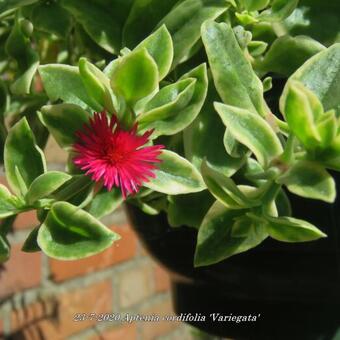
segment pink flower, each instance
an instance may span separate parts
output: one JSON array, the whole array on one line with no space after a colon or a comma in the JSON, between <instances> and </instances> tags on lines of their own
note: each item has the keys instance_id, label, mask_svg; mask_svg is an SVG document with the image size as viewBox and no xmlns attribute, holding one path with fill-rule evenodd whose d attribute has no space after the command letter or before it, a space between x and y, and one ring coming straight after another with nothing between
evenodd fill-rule
<instances>
[{"instance_id":1,"label":"pink flower","mask_svg":"<svg viewBox=\"0 0 340 340\"><path fill-rule=\"evenodd\" d=\"M149 130L141 136L137 135L137 124L135 124L131 130L126 131L121 128L115 116L108 118L106 112L104 111L100 113L94 113L94 117L90 119L89 124L84 124L83 130L77 131L76 134L78 140L74 145L74 151L77 153L73 161L81 169L86 171L86 175L91 175L92 179L97 182L102 181L105 187L110 191L113 186L120 187L124 198L129 194L137 193L140 187L151 178L155 177L153 170L157 169L155 164L161 161L157 158L161 153L161 149L165 147L163 145L145 146L153 130Z\"/></svg>"}]
</instances>

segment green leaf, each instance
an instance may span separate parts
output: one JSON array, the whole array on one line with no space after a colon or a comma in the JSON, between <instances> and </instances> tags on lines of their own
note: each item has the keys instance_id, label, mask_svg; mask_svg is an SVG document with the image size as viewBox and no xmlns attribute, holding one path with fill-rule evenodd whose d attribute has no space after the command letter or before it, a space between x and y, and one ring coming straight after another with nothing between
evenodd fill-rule
<instances>
[{"instance_id":1,"label":"green leaf","mask_svg":"<svg viewBox=\"0 0 340 340\"><path fill-rule=\"evenodd\" d=\"M281 23L288 32L294 36L303 34L301 35L309 36L327 46L331 45L338 40L338 33L340 30L339 14L340 10L340 1L306 0L300 0L299 5L291 15Z\"/></svg>"},{"instance_id":2,"label":"green leaf","mask_svg":"<svg viewBox=\"0 0 340 340\"><path fill-rule=\"evenodd\" d=\"M60 64L47 64L39 67L39 72L46 92L51 101L55 101L59 99L63 100L66 103L70 103L78 105L84 108L90 107L96 111L101 111L102 107L89 96L83 83L79 73L78 67Z\"/></svg>"},{"instance_id":3,"label":"green leaf","mask_svg":"<svg viewBox=\"0 0 340 340\"><path fill-rule=\"evenodd\" d=\"M18 195L24 195L25 193L20 191L20 179L18 178L16 168L20 169L20 173L24 182L28 188L34 179L46 171L46 166L44 156L42 150L36 145L33 133L30 128L26 119L27 118L22 118L19 122L14 125L10 130L7 137L4 150L4 162L7 180L14 193Z\"/></svg>"},{"instance_id":4,"label":"green leaf","mask_svg":"<svg viewBox=\"0 0 340 340\"><path fill-rule=\"evenodd\" d=\"M12 195L6 187L0 184L0 217L1 219L9 216L17 214L19 212L20 204L20 203L16 196Z\"/></svg>"},{"instance_id":5,"label":"green leaf","mask_svg":"<svg viewBox=\"0 0 340 340\"><path fill-rule=\"evenodd\" d=\"M236 39L233 31L231 27L224 23L216 23L212 21L206 21L202 27L202 39L206 50L216 89L224 103L251 111L255 113L257 112L264 116L266 115L266 109L263 97L263 88L262 83L253 70L251 64L245 57Z\"/></svg>"},{"instance_id":6,"label":"green leaf","mask_svg":"<svg viewBox=\"0 0 340 340\"><path fill-rule=\"evenodd\" d=\"M53 205L44 222L41 226L38 233L38 244L45 254L51 257L62 260L72 260L84 258L98 253L111 246L113 242L118 240L121 237L106 227L88 213L66 202L58 202Z\"/></svg>"},{"instance_id":7,"label":"green leaf","mask_svg":"<svg viewBox=\"0 0 340 340\"><path fill-rule=\"evenodd\" d=\"M256 24L258 21L252 13L244 12L241 13L237 12L236 11L235 16L240 24L245 27L248 26Z\"/></svg>"},{"instance_id":8,"label":"green leaf","mask_svg":"<svg viewBox=\"0 0 340 340\"><path fill-rule=\"evenodd\" d=\"M338 94L340 91L340 44L335 44L326 50L319 53L310 59L304 64L292 75L287 83L282 96L284 97L289 88L291 81L296 80L301 82L318 97L322 104L325 111L333 109L337 112L337 117L340 117L340 98ZM280 103L281 113L283 110L283 102Z\"/></svg>"},{"instance_id":9,"label":"green leaf","mask_svg":"<svg viewBox=\"0 0 340 340\"><path fill-rule=\"evenodd\" d=\"M130 10L132 4L132 0L102 0L98 1L94 0L89 0L80 2L77 0L61 0L60 4L73 15L76 21L81 24L84 29L88 34L97 44L110 53L118 54L121 48L121 42L122 28Z\"/></svg>"},{"instance_id":10,"label":"green leaf","mask_svg":"<svg viewBox=\"0 0 340 340\"><path fill-rule=\"evenodd\" d=\"M232 179L227 177L220 173L214 170L208 165L206 161L203 161L201 168L201 171L204 181L212 195L227 207L231 209L243 209L254 206L258 205L258 202L252 200L247 197L237 186Z\"/></svg>"},{"instance_id":11,"label":"green leaf","mask_svg":"<svg viewBox=\"0 0 340 340\"><path fill-rule=\"evenodd\" d=\"M39 0L2 0L0 3L0 13L2 13L6 11L11 9L20 7L32 4L38 1Z\"/></svg>"},{"instance_id":12,"label":"green leaf","mask_svg":"<svg viewBox=\"0 0 340 340\"><path fill-rule=\"evenodd\" d=\"M277 180L281 183L286 185L289 191L303 197L322 200L331 203L335 201L336 195L336 189L334 180L323 167L313 162L307 161L298 161L282 176Z\"/></svg>"},{"instance_id":13,"label":"green leaf","mask_svg":"<svg viewBox=\"0 0 340 340\"><path fill-rule=\"evenodd\" d=\"M258 17L259 20L272 22L273 21L280 21L288 17L289 17L289 15L293 13L294 9L297 7L299 0L273 0L273 2L270 9L263 11Z\"/></svg>"},{"instance_id":14,"label":"green leaf","mask_svg":"<svg viewBox=\"0 0 340 340\"><path fill-rule=\"evenodd\" d=\"M56 190L66 182L73 177L63 172L55 171L50 171L41 175L34 180L30 186L25 198L28 204L32 204L38 200L46 197L52 193Z\"/></svg>"},{"instance_id":15,"label":"green leaf","mask_svg":"<svg viewBox=\"0 0 340 340\"><path fill-rule=\"evenodd\" d=\"M0 263L4 262L8 260L10 255L10 248L8 243L4 236L3 237L0 233Z\"/></svg>"},{"instance_id":16,"label":"green leaf","mask_svg":"<svg viewBox=\"0 0 340 340\"><path fill-rule=\"evenodd\" d=\"M191 162L199 169L204 157L212 168L223 173L227 176L231 176L241 167L245 160L245 153L241 154L236 158L229 156L225 151L223 140L225 129L214 109L213 102L218 99L218 95L213 85L211 84L208 90L207 98L201 111L193 123L184 130L184 146L186 158Z\"/></svg>"},{"instance_id":17,"label":"green leaf","mask_svg":"<svg viewBox=\"0 0 340 340\"><path fill-rule=\"evenodd\" d=\"M242 51L244 51L251 42L252 40L252 33L244 28L242 25L238 25L234 27L233 26L233 31L238 44Z\"/></svg>"},{"instance_id":18,"label":"green leaf","mask_svg":"<svg viewBox=\"0 0 340 340\"><path fill-rule=\"evenodd\" d=\"M316 122L323 113L323 109L318 97L301 83L292 80L289 82L289 86L285 92L281 99L281 103L285 117L290 129L303 144L308 149L312 149L319 146L321 142L321 137L317 129Z\"/></svg>"},{"instance_id":19,"label":"green leaf","mask_svg":"<svg viewBox=\"0 0 340 340\"><path fill-rule=\"evenodd\" d=\"M267 7L270 2L270 0L242 0L243 3L247 11L254 11L261 10Z\"/></svg>"},{"instance_id":20,"label":"green leaf","mask_svg":"<svg viewBox=\"0 0 340 340\"><path fill-rule=\"evenodd\" d=\"M289 76L294 72L310 58L326 48L323 45L309 37L303 36L297 36L293 37L286 35L276 39L262 60L255 62L255 67L266 72L274 72L285 76Z\"/></svg>"},{"instance_id":21,"label":"green leaf","mask_svg":"<svg viewBox=\"0 0 340 340\"><path fill-rule=\"evenodd\" d=\"M147 129L155 129L152 138L162 135L173 135L181 131L193 122L199 113L203 105L207 92L208 83L206 65L202 64L182 76L177 83L178 84L188 83L195 79L194 90L189 102L184 106L176 111L170 116L164 119L156 120L147 124ZM171 96L175 92L170 91L166 93L168 94L162 93L162 99L166 100L167 95ZM186 100L188 97L188 92L192 90L190 88L186 94ZM161 99L159 95L155 100ZM176 88L172 88L169 90L173 90ZM182 96L180 100L184 99Z\"/></svg>"},{"instance_id":22,"label":"green leaf","mask_svg":"<svg viewBox=\"0 0 340 340\"><path fill-rule=\"evenodd\" d=\"M203 180L199 172L190 162L173 152L167 150L163 150L159 158L162 162L158 165L158 169L154 171L156 177L152 179L144 184L144 186L153 190L167 194L174 195L190 193L202 191L205 187Z\"/></svg>"},{"instance_id":23,"label":"green leaf","mask_svg":"<svg viewBox=\"0 0 340 340\"><path fill-rule=\"evenodd\" d=\"M179 81L175 83L164 87L146 104L144 108L144 112L139 115L137 119L141 128L148 127L148 123L151 123L159 120L163 120L177 114L177 112L186 107L190 101L194 93L195 89L196 79L194 78L187 78Z\"/></svg>"},{"instance_id":24,"label":"green leaf","mask_svg":"<svg viewBox=\"0 0 340 340\"><path fill-rule=\"evenodd\" d=\"M337 143L336 147L330 148L326 150L320 155L318 155L318 161L322 164L327 168L332 169L338 171L340 171L340 157L339 153L340 145L340 137L336 139L338 143Z\"/></svg>"},{"instance_id":25,"label":"green leaf","mask_svg":"<svg viewBox=\"0 0 340 340\"><path fill-rule=\"evenodd\" d=\"M60 38L65 39L68 35L72 27L72 21L69 13L56 2L47 2L43 3L40 3L33 7L31 16L32 22L36 30L56 35Z\"/></svg>"},{"instance_id":26,"label":"green leaf","mask_svg":"<svg viewBox=\"0 0 340 340\"><path fill-rule=\"evenodd\" d=\"M219 114L223 122L230 131L234 138L238 140L241 143L247 146L255 155L258 160L263 166L267 166L272 159L280 155L283 151L280 141L266 121L258 115L246 110L239 108L226 105L219 103L215 103L215 109Z\"/></svg>"},{"instance_id":27,"label":"green leaf","mask_svg":"<svg viewBox=\"0 0 340 340\"><path fill-rule=\"evenodd\" d=\"M158 70L157 65L154 60L149 54L145 48L132 52L120 58L112 73L111 84L113 91L123 97L125 101L131 105L150 94L158 87Z\"/></svg>"},{"instance_id":28,"label":"green leaf","mask_svg":"<svg viewBox=\"0 0 340 340\"><path fill-rule=\"evenodd\" d=\"M292 214L292 209L290 201L287 195L283 189L281 189L277 195L275 202L276 208L277 206L278 216L291 216Z\"/></svg>"},{"instance_id":29,"label":"green leaf","mask_svg":"<svg viewBox=\"0 0 340 340\"><path fill-rule=\"evenodd\" d=\"M153 31L156 26L166 14L170 12L171 8L180 0L169 0L165 1L153 0L135 0L125 24L123 32L123 45L131 48L135 47L138 43L144 39Z\"/></svg>"},{"instance_id":30,"label":"green leaf","mask_svg":"<svg viewBox=\"0 0 340 340\"><path fill-rule=\"evenodd\" d=\"M5 48L8 55L12 58L16 60L18 68L19 75L15 81L11 86L11 90L13 94L20 95L28 94L30 91L31 84L39 64L39 57L31 45L30 36L33 30L33 26L28 20L20 18L16 16L15 23L9 36L6 42Z\"/></svg>"},{"instance_id":31,"label":"green leaf","mask_svg":"<svg viewBox=\"0 0 340 340\"><path fill-rule=\"evenodd\" d=\"M230 210L217 201L210 209L204 219L198 233L194 263L196 267L210 265L219 262L239 253L244 252L260 244L268 235L264 227L255 221L244 217L244 211L240 210Z\"/></svg>"},{"instance_id":32,"label":"green leaf","mask_svg":"<svg viewBox=\"0 0 340 340\"><path fill-rule=\"evenodd\" d=\"M334 110L330 110L322 115L317 123L317 129L319 134L321 138L321 145L319 145L323 148L326 148L330 146L336 138L337 133L339 124L338 123L336 117L335 111Z\"/></svg>"},{"instance_id":33,"label":"green leaf","mask_svg":"<svg viewBox=\"0 0 340 340\"><path fill-rule=\"evenodd\" d=\"M272 89L273 86L272 77L269 76L269 77L264 78L262 82L263 84L264 93L265 92L267 92Z\"/></svg>"},{"instance_id":34,"label":"green leaf","mask_svg":"<svg viewBox=\"0 0 340 340\"><path fill-rule=\"evenodd\" d=\"M95 101L102 107L112 113L116 111L114 107L113 101L110 90L110 81L108 77L99 69L95 66L87 61L86 58L80 58L79 63L79 73L88 94Z\"/></svg>"},{"instance_id":35,"label":"green leaf","mask_svg":"<svg viewBox=\"0 0 340 340\"><path fill-rule=\"evenodd\" d=\"M281 217L277 218L273 217L267 217L267 221L266 228L270 236L275 239L279 241L288 242L303 242L316 240L327 236L317 228L313 225L305 221L297 219L290 217Z\"/></svg>"},{"instance_id":36,"label":"green leaf","mask_svg":"<svg viewBox=\"0 0 340 340\"><path fill-rule=\"evenodd\" d=\"M223 137L223 142L225 150L229 156L233 159L240 159L244 157L246 157L249 152L247 148L243 145L238 142L233 136L229 129L224 127L225 129Z\"/></svg>"},{"instance_id":37,"label":"green leaf","mask_svg":"<svg viewBox=\"0 0 340 340\"><path fill-rule=\"evenodd\" d=\"M86 204L84 206L88 204L88 198L92 199L93 187L93 182L90 177L82 174L77 175L73 175L71 179L62 185L57 191L52 194L53 199L57 201L67 201L73 204L78 206L83 204L85 200Z\"/></svg>"},{"instance_id":38,"label":"green leaf","mask_svg":"<svg viewBox=\"0 0 340 340\"><path fill-rule=\"evenodd\" d=\"M98 193L96 195L91 202L90 208L89 209L89 213L93 216L97 218L101 218L113 212L122 204L123 200L120 188L114 188L110 191L105 190L107 189L103 189Z\"/></svg>"},{"instance_id":39,"label":"green leaf","mask_svg":"<svg viewBox=\"0 0 340 340\"><path fill-rule=\"evenodd\" d=\"M34 252L41 251L41 250L37 242L37 239L40 226L38 226L32 230L25 241L22 247L22 251L25 252L30 253Z\"/></svg>"},{"instance_id":40,"label":"green leaf","mask_svg":"<svg viewBox=\"0 0 340 340\"><path fill-rule=\"evenodd\" d=\"M258 57L262 55L266 50L269 44L262 41L250 41L248 45L248 50L251 56L254 57Z\"/></svg>"},{"instance_id":41,"label":"green leaf","mask_svg":"<svg viewBox=\"0 0 340 340\"><path fill-rule=\"evenodd\" d=\"M134 49L135 51L141 49L146 48L147 52L149 53L156 63L158 67L159 80L162 80L168 73L171 67L172 62L174 53L173 49L173 45L171 36L165 25L163 25L158 29L145 39Z\"/></svg>"},{"instance_id":42,"label":"green leaf","mask_svg":"<svg viewBox=\"0 0 340 340\"><path fill-rule=\"evenodd\" d=\"M169 202L167 214L169 224L174 227L183 226L190 226L198 229L204 217L211 206L214 202L214 197L206 190L196 193L183 195L169 196Z\"/></svg>"},{"instance_id":43,"label":"green leaf","mask_svg":"<svg viewBox=\"0 0 340 340\"><path fill-rule=\"evenodd\" d=\"M75 133L80 130L81 130L84 124L88 124L90 116L89 114L78 106L73 104L58 104L56 105L49 105L41 107L41 113L40 118L43 123L47 128L61 147L68 149L73 145L76 140L76 136Z\"/></svg>"},{"instance_id":44,"label":"green leaf","mask_svg":"<svg viewBox=\"0 0 340 340\"><path fill-rule=\"evenodd\" d=\"M135 206L144 213L149 215L153 215L154 216L159 214L160 212L161 211L154 207L148 202L144 202L140 199L135 199L129 202Z\"/></svg>"},{"instance_id":45,"label":"green leaf","mask_svg":"<svg viewBox=\"0 0 340 340\"><path fill-rule=\"evenodd\" d=\"M191 51L200 38L200 32L201 26L205 21L209 19L213 20L217 18L229 8L229 4L223 0L184 0L171 10L160 23L159 25L165 24L172 37L174 46L174 54L173 67L182 62L186 61L190 57Z\"/></svg>"}]
</instances>

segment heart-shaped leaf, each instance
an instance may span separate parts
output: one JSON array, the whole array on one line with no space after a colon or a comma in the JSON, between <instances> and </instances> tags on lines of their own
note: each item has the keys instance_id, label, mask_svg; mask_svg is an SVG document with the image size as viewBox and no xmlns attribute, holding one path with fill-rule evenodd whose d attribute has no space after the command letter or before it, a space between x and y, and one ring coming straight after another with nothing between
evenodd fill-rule
<instances>
[{"instance_id":1,"label":"heart-shaped leaf","mask_svg":"<svg viewBox=\"0 0 340 340\"><path fill-rule=\"evenodd\" d=\"M321 231L313 225L305 221L297 219L290 217L267 217L267 221L266 228L270 236L275 239L280 241L287 242L303 242L316 240L327 236Z\"/></svg>"},{"instance_id":2,"label":"heart-shaped leaf","mask_svg":"<svg viewBox=\"0 0 340 340\"><path fill-rule=\"evenodd\" d=\"M330 203L334 202L336 195L336 188L334 180L330 174L322 167L316 163L308 161L297 161L278 181L281 183L286 185L289 191L303 197L322 200Z\"/></svg>"},{"instance_id":3,"label":"heart-shaped leaf","mask_svg":"<svg viewBox=\"0 0 340 340\"><path fill-rule=\"evenodd\" d=\"M171 195L174 195L190 193L202 191L205 187L203 180L199 172L190 162L173 152L164 149L159 157L162 162L158 165L158 169L154 171L156 177L152 179L144 184L144 186L153 190Z\"/></svg>"},{"instance_id":4,"label":"heart-shaped leaf","mask_svg":"<svg viewBox=\"0 0 340 340\"><path fill-rule=\"evenodd\" d=\"M303 85L302 83L291 80L289 86L281 99L282 106L285 117L290 129L304 145L308 149L318 148L321 143L321 137L318 131L316 124L317 121L323 113L323 108L317 96Z\"/></svg>"},{"instance_id":5,"label":"heart-shaped leaf","mask_svg":"<svg viewBox=\"0 0 340 340\"><path fill-rule=\"evenodd\" d=\"M90 214L97 218L100 218L107 215L111 213L116 209L122 204L123 200L120 188L112 188L111 192L103 189L92 199L89 211Z\"/></svg>"},{"instance_id":6,"label":"heart-shaped leaf","mask_svg":"<svg viewBox=\"0 0 340 340\"><path fill-rule=\"evenodd\" d=\"M73 260L88 257L102 251L111 246L113 242L118 240L121 237L106 227L88 213L66 202L58 202L53 205L44 222L41 226L38 233L38 245L48 256L62 260Z\"/></svg>"},{"instance_id":7,"label":"heart-shaped leaf","mask_svg":"<svg viewBox=\"0 0 340 340\"><path fill-rule=\"evenodd\" d=\"M263 225L245 216L243 210L231 210L225 207L224 205L217 201L210 209L204 219L198 233L194 263L196 267L210 265L221 261L239 253L244 252L260 244L268 235L266 230Z\"/></svg>"},{"instance_id":8,"label":"heart-shaped leaf","mask_svg":"<svg viewBox=\"0 0 340 340\"><path fill-rule=\"evenodd\" d=\"M258 205L258 202L252 200L247 197L237 186L232 179L227 177L220 173L214 170L208 165L206 161L203 161L201 168L202 175L205 182L211 194L215 196L218 200L226 206L231 209L243 209L254 206Z\"/></svg>"},{"instance_id":9,"label":"heart-shaped leaf","mask_svg":"<svg viewBox=\"0 0 340 340\"><path fill-rule=\"evenodd\" d=\"M66 103L70 103L78 105L84 108L90 107L96 111L101 111L102 107L89 96L84 85L79 73L78 67L60 64L47 64L39 67L39 72L46 92L51 101L55 101L59 99L63 100Z\"/></svg>"},{"instance_id":10,"label":"heart-shaped leaf","mask_svg":"<svg viewBox=\"0 0 340 340\"><path fill-rule=\"evenodd\" d=\"M174 46L174 54L173 67L182 62L188 59L191 55L192 50L194 50L195 45L200 38L200 29L203 22L209 19L213 20L218 17L228 9L229 5L225 0L183 0L169 12L160 23L159 25L165 24L172 37Z\"/></svg>"},{"instance_id":11,"label":"heart-shaped leaf","mask_svg":"<svg viewBox=\"0 0 340 340\"><path fill-rule=\"evenodd\" d=\"M93 0L88 0L80 2L77 0L62 0L58 2L75 17L76 22L80 24L91 38L100 46L107 51L114 54L117 54L121 48L121 42L122 28L131 8L133 1L131 0L103 0L99 1Z\"/></svg>"},{"instance_id":12,"label":"heart-shaped leaf","mask_svg":"<svg viewBox=\"0 0 340 340\"><path fill-rule=\"evenodd\" d=\"M340 43L337 43L314 56L301 66L289 79L284 90L282 97L284 98L289 88L291 80L295 80L301 82L318 97L322 104L325 111L333 109L337 112L337 117L340 117L340 98L338 94L340 91ZM281 112L284 112L283 106L284 104L282 99L280 105Z\"/></svg>"},{"instance_id":13,"label":"heart-shaped leaf","mask_svg":"<svg viewBox=\"0 0 340 340\"><path fill-rule=\"evenodd\" d=\"M255 113L259 113L265 117L266 109L263 97L263 87L262 83L253 70L251 64L245 57L238 43L232 28L228 25L224 23L218 23L211 21L206 21L202 27L202 39L206 50L216 89L225 104L234 106L248 110Z\"/></svg>"},{"instance_id":14,"label":"heart-shaped leaf","mask_svg":"<svg viewBox=\"0 0 340 340\"><path fill-rule=\"evenodd\" d=\"M226 105L219 103L215 103L215 108L223 122L230 131L234 138L249 148L254 153L261 165L266 166L269 164L270 160L280 155L283 151L283 149L278 138L268 123L260 116L249 111L239 108Z\"/></svg>"},{"instance_id":15,"label":"heart-shaped leaf","mask_svg":"<svg viewBox=\"0 0 340 340\"><path fill-rule=\"evenodd\" d=\"M203 105L207 92L208 83L206 65L202 64L182 76L177 83L181 85L190 83L195 79L195 83L191 85L189 84L190 87L185 94L185 98L181 96L178 100L182 100L182 105L189 97L189 96L193 86L194 90L190 99L180 110L170 111L163 111L163 114L168 115L168 117L164 119L156 120L147 124L147 129L155 129L155 130L152 136L154 138L161 135L173 135L181 131L192 123L199 113ZM175 93L170 91L168 94L172 95ZM170 107L162 107L166 109ZM179 104L177 100L176 105ZM172 115L169 115L171 111ZM165 99L166 97L161 98Z\"/></svg>"},{"instance_id":16,"label":"heart-shaped leaf","mask_svg":"<svg viewBox=\"0 0 340 340\"><path fill-rule=\"evenodd\" d=\"M4 218L13 215L17 214L20 210L19 210L21 205L20 202L16 196L12 195L6 187L0 184L0 218Z\"/></svg>"},{"instance_id":17,"label":"heart-shaped leaf","mask_svg":"<svg viewBox=\"0 0 340 340\"><path fill-rule=\"evenodd\" d=\"M294 10L297 7L299 0L273 0L271 7L271 8L265 11L261 12L261 13L258 17L258 19L271 22L274 21L280 21L288 17Z\"/></svg>"},{"instance_id":18,"label":"heart-shaped leaf","mask_svg":"<svg viewBox=\"0 0 340 340\"><path fill-rule=\"evenodd\" d=\"M46 167L44 155L41 149L36 145L33 133L25 117L24 117L10 129L7 137L4 150L4 161L6 173L6 177L9 184L14 193L18 195L24 195L22 183L28 188L35 178L45 172Z\"/></svg>"},{"instance_id":19,"label":"heart-shaped leaf","mask_svg":"<svg viewBox=\"0 0 340 340\"><path fill-rule=\"evenodd\" d=\"M57 171L50 171L41 175L34 180L30 186L25 198L28 204L32 204L38 200L47 196L52 193L56 190L66 182L72 178L71 176L65 173Z\"/></svg>"},{"instance_id":20,"label":"heart-shaped leaf","mask_svg":"<svg viewBox=\"0 0 340 340\"><path fill-rule=\"evenodd\" d=\"M322 51L326 48L314 39L304 36L297 36L293 37L286 35L275 40L266 54L264 58L255 62L255 67L267 72L274 72L285 76L289 76L294 72L310 58L321 51Z\"/></svg>"},{"instance_id":21,"label":"heart-shaped leaf","mask_svg":"<svg viewBox=\"0 0 340 340\"><path fill-rule=\"evenodd\" d=\"M145 48L154 60L158 66L159 80L162 80L168 73L170 69L172 62L174 53L173 50L173 45L171 36L165 25L163 25L139 44L134 50L137 50Z\"/></svg>"},{"instance_id":22,"label":"heart-shaped leaf","mask_svg":"<svg viewBox=\"0 0 340 340\"><path fill-rule=\"evenodd\" d=\"M73 104L59 104L55 105L49 105L41 107L41 113L40 118L43 123L47 128L61 147L68 149L73 145L76 139L75 133L83 127L83 125L88 123L90 117L89 113L85 111L78 106Z\"/></svg>"},{"instance_id":23,"label":"heart-shaped leaf","mask_svg":"<svg viewBox=\"0 0 340 340\"><path fill-rule=\"evenodd\" d=\"M128 104L132 105L144 97L152 93L158 87L158 69L157 65L145 48L142 48L132 52L120 58L112 73L111 84L114 93L123 97Z\"/></svg>"},{"instance_id":24,"label":"heart-shaped leaf","mask_svg":"<svg viewBox=\"0 0 340 340\"><path fill-rule=\"evenodd\" d=\"M188 78L190 79L185 79L173 84L164 87L145 105L144 112L139 115L137 119L139 123L140 129L148 128L149 124L156 123L161 120L165 120L172 116L177 114L181 110L189 103L193 95L195 88L196 78Z\"/></svg>"},{"instance_id":25,"label":"heart-shaped leaf","mask_svg":"<svg viewBox=\"0 0 340 340\"><path fill-rule=\"evenodd\" d=\"M96 102L111 113L113 113L116 111L114 107L113 100L110 89L110 81L108 77L100 70L95 66L86 60L86 58L80 58L79 63L79 71L81 78L89 96L93 98Z\"/></svg>"},{"instance_id":26,"label":"heart-shaped leaf","mask_svg":"<svg viewBox=\"0 0 340 340\"><path fill-rule=\"evenodd\" d=\"M64 39L69 35L72 28L72 20L71 16L65 9L61 7L59 3L53 2L41 2L33 7L31 17L33 25L36 30L48 33L57 35L59 38Z\"/></svg>"}]
</instances>

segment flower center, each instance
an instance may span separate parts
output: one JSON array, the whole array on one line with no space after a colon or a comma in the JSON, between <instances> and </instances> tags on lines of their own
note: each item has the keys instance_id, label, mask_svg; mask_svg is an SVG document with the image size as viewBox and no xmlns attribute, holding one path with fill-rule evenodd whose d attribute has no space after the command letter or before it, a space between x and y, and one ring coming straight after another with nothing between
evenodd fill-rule
<instances>
[{"instance_id":1,"label":"flower center","mask_svg":"<svg viewBox=\"0 0 340 340\"><path fill-rule=\"evenodd\" d=\"M126 152L123 151L125 150L120 150L116 147L111 147L113 146L109 147L104 151L105 155L104 157L109 164L112 165L116 165L120 163L125 160L126 160Z\"/></svg>"}]
</instances>

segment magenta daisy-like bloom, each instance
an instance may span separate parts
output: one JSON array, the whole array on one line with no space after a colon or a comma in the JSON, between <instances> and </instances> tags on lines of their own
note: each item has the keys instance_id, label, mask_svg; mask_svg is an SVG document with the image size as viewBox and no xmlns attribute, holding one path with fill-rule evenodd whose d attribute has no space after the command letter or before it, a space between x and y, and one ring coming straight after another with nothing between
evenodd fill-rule
<instances>
[{"instance_id":1,"label":"magenta daisy-like bloom","mask_svg":"<svg viewBox=\"0 0 340 340\"><path fill-rule=\"evenodd\" d=\"M164 145L145 146L154 130L150 130L141 135L137 135L137 124L135 124L131 130L123 130L115 116L108 118L106 112L104 111L95 114L90 120L88 125L85 124L82 130L76 132L78 140L74 145L74 150L76 153L74 160L75 165L86 172L86 175L91 175L92 179L97 182L102 181L105 187L110 190L114 187L120 187L124 198L129 194L137 193L141 185L146 182L155 177L153 170L157 168L156 163L161 162L158 158Z\"/></svg>"}]
</instances>

